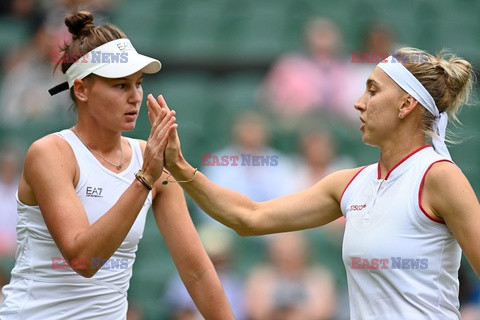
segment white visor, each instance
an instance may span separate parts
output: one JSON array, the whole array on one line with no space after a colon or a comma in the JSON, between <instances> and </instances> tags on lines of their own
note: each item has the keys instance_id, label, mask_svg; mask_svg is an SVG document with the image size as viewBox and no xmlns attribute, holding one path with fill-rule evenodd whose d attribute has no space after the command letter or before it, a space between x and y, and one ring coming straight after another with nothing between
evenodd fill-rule
<instances>
[{"instance_id":1,"label":"white visor","mask_svg":"<svg viewBox=\"0 0 480 320\"><path fill-rule=\"evenodd\" d=\"M157 60L138 53L128 38L123 38L108 42L94 49L80 57L77 61L70 66L65 73L68 85L68 88L65 83L59 85L49 90L52 95L57 93L72 87L75 80L84 78L92 73L105 78L120 78L128 76L139 71L150 74L158 72L161 68L161 63Z\"/></svg>"}]
</instances>

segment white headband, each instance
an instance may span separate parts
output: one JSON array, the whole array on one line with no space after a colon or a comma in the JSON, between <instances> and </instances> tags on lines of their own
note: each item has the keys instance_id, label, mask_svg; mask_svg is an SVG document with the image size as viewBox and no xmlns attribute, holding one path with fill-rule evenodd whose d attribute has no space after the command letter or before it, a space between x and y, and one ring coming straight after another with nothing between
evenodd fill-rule
<instances>
[{"instance_id":1,"label":"white headband","mask_svg":"<svg viewBox=\"0 0 480 320\"><path fill-rule=\"evenodd\" d=\"M76 53L78 57L63 57L63 59L72 59L79 58L66 70L65 75L67 81L49 90L52 95L72 87L75 79L82 79L92 73L107 78L119 78L128 76L136 72L141 70L146 73L157 73L161 68L161 63L157 60L138 53L128 39L124 38L108 42L98 47L83 55Z\"/></svg>"},{"instance_id":2,"label":"white headband","mask_svg":"<svg viewBox=\"0 0 480 320\"><path fill-rule=\"evenodd\" d=\"M439 111L431 95L425 88L403 65L400 61L391 56L376 65L381 69L404 90L417 100L418 102L436 118L433 130L437 133L432 138L432 143L434 148L437 153L451 160L451 157L445 144L445 134L448 121L448 116L446 112L439 113Z\"/></svg>"}]
</instances>

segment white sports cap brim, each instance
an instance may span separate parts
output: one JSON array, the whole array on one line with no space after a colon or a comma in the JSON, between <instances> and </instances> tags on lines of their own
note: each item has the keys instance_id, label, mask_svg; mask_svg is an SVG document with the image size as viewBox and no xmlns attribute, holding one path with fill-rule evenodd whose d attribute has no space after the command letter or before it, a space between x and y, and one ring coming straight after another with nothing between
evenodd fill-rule
<instances>
[{"instance_id":1,"label":"white sports cap brim","mask_svg":"<svg viewBox=\"0 0 480 320\"><path fill-rule=\"evenodd\" d=\"M63 83L49 90L52 95L72 87L75 79L82 79L91 74L95 74L102 77L111 78L119 78L126 77L139 71L150 74L158 72L162 66L159 60L138 53L128 38L123 38L108 42L96 48L85 54L69 67L65 73L67 83Z\"/></svg>"},{"instance_id":2,"label":"white sports cap brim","mask_svg":"<svg viewBox=\"0 0 480 320\"><path fill-rule=\"evenodd\" d=\"M141 71L148 74L152 74L157 72L161 69L161 65L159 61L150 57L143 55L137 53L132 61L127 62L129 63L113 63L107 64L103 66L92 72L94 74L107 78L120 78L128 76L139 71ZM129 60L132 55L131 55L128 56Z\"/></svg>"},{"instance_id":3,"label":"white sports cap brim","mask_svg":"<svg viewBox=\"0 0 480 320\"><path fill-rule=\"evenodd\" d=\"M114 78L126 77L141 70L146 73L157 73L161 68L161 63L157 60L138 53L133 46L129 39L123 38L108 42L96 48L84 55L73 64L69 68L65 73L69 87L71 88L75 79L82 79L92 73L103 77Z\"/></svg>"}]
</instances>

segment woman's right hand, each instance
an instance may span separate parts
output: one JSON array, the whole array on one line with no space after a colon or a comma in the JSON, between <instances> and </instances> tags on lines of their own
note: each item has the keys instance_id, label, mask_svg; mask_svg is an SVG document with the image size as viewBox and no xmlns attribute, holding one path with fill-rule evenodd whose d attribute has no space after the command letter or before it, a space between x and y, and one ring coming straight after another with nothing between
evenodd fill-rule
<instances>
[{"instance_id":1,"label":"woman's right hand","mask_svg":"<svg viewBox=\"0 0 480 320\"><path fill-rule=\"evenodd\" d=\"M158 180L162 173L165 159L164 158L164 153L168 140L170 131L176 129L177 125L175 122L175 111L171 111L167 108L162 108L152 95L150 93L147 98L148 117L152 126L145 150L144 155L144 160L142 168L142 172L146 179L152 183L154 183Z\"/></svg>"}]
</instances>

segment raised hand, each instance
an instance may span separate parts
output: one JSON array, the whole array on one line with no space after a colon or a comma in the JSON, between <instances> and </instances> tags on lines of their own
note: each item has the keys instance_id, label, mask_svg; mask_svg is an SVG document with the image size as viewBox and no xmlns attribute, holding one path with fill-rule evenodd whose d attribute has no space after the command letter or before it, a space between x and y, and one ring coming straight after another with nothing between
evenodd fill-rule
<instances>
[{"instance_id":1,"label":"raised hand","mask_svg":"<svg viewBox=\"0 0 480 320\"><path fill-rule=\"evenodd\" d=\"M177 125L175 122L175 112L161 106L150 93L147 98L148 117L152 126L144 153L144 161L142 169L143 174L151 183L155 183L162 174L164 165L164 153L170 133L170 131L176 129ZM162 99L164 104L166 104L162 97Z\"/></svg>"}]
</instances>

